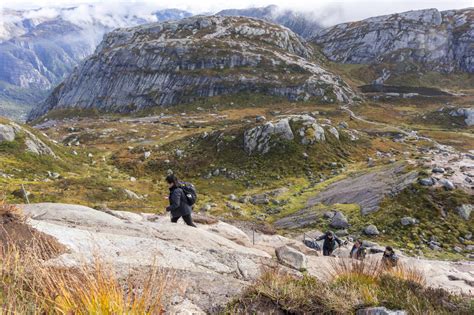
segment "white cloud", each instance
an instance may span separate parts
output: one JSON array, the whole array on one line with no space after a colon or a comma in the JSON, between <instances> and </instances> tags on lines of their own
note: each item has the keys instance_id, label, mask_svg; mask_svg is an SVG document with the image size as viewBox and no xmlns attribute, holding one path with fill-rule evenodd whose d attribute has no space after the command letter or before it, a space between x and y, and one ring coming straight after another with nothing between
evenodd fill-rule
<instances>
[{"instance_id":1,"label":"white cloud","mask_svg":"<svg viewBox=\"0 0 474 315\"><path fill-rule=\"evenodd\" d=\"M113 25L121 21L113 21L107 12L127 13L128 12L139 15L149 14L150 10L166 8L177 8L197 13L214 13L223 9L257 7L275 4L283 8L288 8L314 15L325 25L329 25L354 20L358 20L374 16L417 9L434 8L442 10L463 8L473 6L473 0L419 0L415 1L411 0L317 0L310 1L306 0L241 0L237 2L232 2L221 0L175 0L171 2L167 0L140 0L136 1L92 0L2 0L0 6L11 8L22 8L45 7L52 8L56 7L73 6L86 3L92 3L97 4L92 9L87 6L80 6L79 10L70 14L69 18L79 20L83 18L85 23L92 22L88 19L92 15L104 17L103 23ZM40 10L49 14L54 14L54 10Z\"/></svg>"}]
</instances>

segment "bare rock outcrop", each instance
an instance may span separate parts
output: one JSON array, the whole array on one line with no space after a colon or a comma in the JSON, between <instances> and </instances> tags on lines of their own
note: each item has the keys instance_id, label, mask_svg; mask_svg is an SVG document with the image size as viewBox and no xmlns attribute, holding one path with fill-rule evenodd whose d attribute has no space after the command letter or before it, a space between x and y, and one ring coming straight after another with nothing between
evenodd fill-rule
<instances>
[{"instance_id":1,"label":"bare rock outcrop","mask_svg":"<svg viewBox=\"0 0 474 315\"><path fill-rule=\"evenodd\" d=\"M33 133L25 128L13 122L6 122L4 123L0 123L0 143L5 142L11 142L16 140L17 136L21 136L23 142L28 152L38 155L47 155L51 156L56 157L56 156L53 150Z\"/></svg>"},{"instance_id":2,"label":"bare rock outcrop","mask_svg":"<svg viewBox=\"0 0 474 315\"><path fill-rule=\"evenodd\" d=\"M472 47L474 36L474 12L472 8L460 10L440 11L434 9L420 10L375 17L360 21L340 24L320 31L316 34L313 40L322 47L324 54L330 59L338 62L358 64L414 62L420 63L430 70L446 72L461 71L474 73L474 51Z\"/></svg>"},{"instance_id":3,"label":"bare rock outcrop","mask_svg":"<svg viewBox=\"0 0 474 315\"><path fill-rule=\"evenodd\" d=\"M308 201L308 206L312 206L317 203L332 204L338 203L343 204L358 204L361 209L361 213L365 215L377 211L384 196L391 195L395 195L417 179L417 172L404 172L405 168L401 165L394 165L383 169L375 170L362 174L349 177L333 183L316 196Z\"/></svg>"},{"instance_id":4,"label":"bare rock outcrop","mask_svg":"<svg viewBox=\"0 0 474 315\"><path fill-rule=\"evenodd\" d=\"M307 115L291 115L282 117L277 120L267 122L262 125L256 126L244 132L244 150L249 154L265 154L269 152L271 148L277 145L281 140L290 141L297 139L303 145L309 145L321 142L325 142L329 134L339 140L339 131L333 126L326 123L319 122L314 117Z\"/></svg>"}]
</instances>

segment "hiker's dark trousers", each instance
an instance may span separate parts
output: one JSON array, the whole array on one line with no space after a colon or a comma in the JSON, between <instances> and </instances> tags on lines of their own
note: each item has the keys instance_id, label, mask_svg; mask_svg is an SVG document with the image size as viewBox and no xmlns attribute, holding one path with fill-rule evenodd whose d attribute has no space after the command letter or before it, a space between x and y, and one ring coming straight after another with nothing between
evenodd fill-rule
<instances>
[{"instance_id":1,"label":"hiker's dark trousers","mask_svg":"<svg viewBox=\"0 0 474 315\"><path fill-rule=\"evenodd\" d=\"M323 248L323 256L331 256L333 251L333 249L325 248Z\"/></svg>"},{"instance_id":2,"label":"hiker's dark trousers","mask_svg":"<svg viewBox=\"0 0 474 315\"><path fill-rule=\"evenodd\" d=\"M188 226L196 227L196 226L193 222L192 217L189 213L189 215L185 215L171 218L171 222L175 223L182 217L185 222Z\"/></svg>"}]
</instances>

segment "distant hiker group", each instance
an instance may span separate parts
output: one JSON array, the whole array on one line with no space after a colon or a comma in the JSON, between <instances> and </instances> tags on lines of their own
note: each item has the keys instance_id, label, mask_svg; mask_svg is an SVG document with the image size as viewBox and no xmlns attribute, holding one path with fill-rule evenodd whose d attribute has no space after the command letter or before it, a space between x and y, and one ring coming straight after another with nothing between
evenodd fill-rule
<instances>
[{"instance_id":1,"label":"distant hiker group","mask_svg":"<svg viewBox=\"0 0 474 315\"><path fill-rule=\"evenodd\" d=\"M347 243L347 241L343 241L335 235L334 231L327 231L327 232L313 240L306 239L302 240L305 245L311 248L319 251L322 250L324 256L333 256L333 252L339 247L345 246ZM362 239L356 239L350 251L349 256L350 258L360 260L364 260L367 254L367 247L363 243ZM382 265L387 268L397 267L398 262L398 257L395 253L392 247L387 246L384 251L382 258ZM323 245L322 247L316 242L323 241Z\"/></svg>"},{"instance_id":2,"label":"distant hiker group","mask_svg":"<svg viewBox=\"0 0 474 315\"><path fill-rule=\"evenodd\" d=\"M196 227L192 218L192 209L197 199L197 195L195 187L190 183L179 181L176 175L172 174L165 177L169 187L169 205L165 210L171 214L171 223L177 223L181 217L188 226ZM328 231L313 240L304 239L303 241L306 246L316 250L322 250L324 256L332 256L334 251L339 247L347 245L347 241L343 241L332 231ZM364 245L362 239L356 239L349 254L350 258L358 260L364 260L367 254L367 249ZM387 246L384 251L382 258L382 265L387 268L397 267L398 258L392 247ZM322 249L317 241L323 241Z\"/></svg>"}]
</instances>

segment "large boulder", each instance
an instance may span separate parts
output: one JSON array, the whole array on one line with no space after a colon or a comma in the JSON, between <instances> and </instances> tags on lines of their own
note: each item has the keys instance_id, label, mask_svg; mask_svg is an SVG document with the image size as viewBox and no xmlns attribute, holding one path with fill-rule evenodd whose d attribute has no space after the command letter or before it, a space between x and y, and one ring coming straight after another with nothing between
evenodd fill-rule
<instances>
[{"instance_id":1,"label":"large boulder","mask_svg":"<svg viewBox=\"0 0 474 315\"><path fill-rule=\"evenodd\" d=\"M280 247L275 250L277 257L280 263L294 269L299 270L305 270L307 267L307 256L295 249L285 245L285 246Z\"/></svg>"},{"instance_id":2,"label":"large boulder","mask_svg":"<svg viewBox=\"0 0 474 315\"><path fill-rule=\"evenodd\" d=\"M337 211L331 220L330 225L332 228L341 229L345 229L349 227L349 224L347 219L342 212L338 211Z\"/></svg>"}]
</instances>

